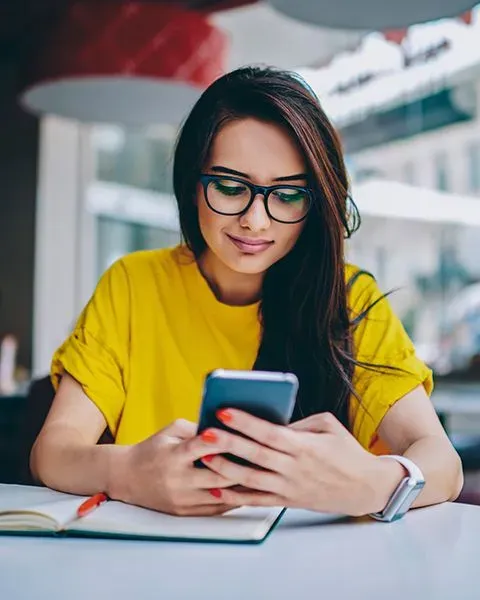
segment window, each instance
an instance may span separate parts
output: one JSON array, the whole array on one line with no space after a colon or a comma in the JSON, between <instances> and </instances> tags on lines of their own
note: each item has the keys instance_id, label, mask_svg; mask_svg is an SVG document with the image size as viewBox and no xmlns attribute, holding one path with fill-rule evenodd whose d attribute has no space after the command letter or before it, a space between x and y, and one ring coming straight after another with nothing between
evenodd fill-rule
<instances>
[{"instance_id":1,"label":"window","mask_svg":"<svg viewBox=\"0 0 480 600\"><path fill-rule=\"evenodd\" d=\"M415 165L412 161L408 161L403 167L403 176L402 178L404 182L410 185L415 185L416 181L416 174Z\"/></svg>"},{"instance_id":2,"label":"window","mask_svg":"<svg viewBox=\"0 0 480 600\"><path fill-rule=\"evenodd\" d=\"M176 131L174 127L163 130L153 130L149 133L141 130L129 130L104 126L98 126L93 129L92 141L96 158L96 178L101 181L122 184L141 189L169 193L173 192L172 172L173 168L173 157Z\"/></svg>"},{"instance_id":3,"label":"window","mask_svg":"<svg viewBox=\"0 0 480 600\"><path fill-rule=\"evenodd\" d=\"M177 224L172 225L172 213L176 214L176 204L173 195L172 166L176 128L156 126L146 131L110 126L94 126L91 141L95 158L95 181L89 189L90 208L97 217L96 272L97 278L119 257L138 250L167 247L179 244L180 232Z\"/></svg>"},{"instance_id":4,"label":"window","mask_svg":"<svg viewBox=\"0 0 480 600\"><path fill-rule=\"evenodd\" d=\"M386 279L388 259L388 250L384 247L377 247L375 251L375 257L376 267L375 276L380 286L382 287L386 286Z\"/></svg>"},{"instance_id":5,"label":"window","mask_svg":"<svg viewBox=\"0 0 480 600\"><path fill-rule=\"evenodd\" d=\"M162 248L177 245L180 241L180 233L178 232L144 224L127 222L106 216L100 216L97 221L97 278L115 261L126 254L139 250Z\"/></svg>"},{"instance_id":6,"label":"window","mask_svg":"<svg viewBox=\"0 0 480 600\"><path fill-rule=\"evenodd\" d=\"M469 188L470 192L475 193L480 193L480 142L476 142L471 144L467 149L468 170Z\"/></svg>"},{"instance_id":7,"label":"window","mask_svg":"<svg viewBox=\"0 0 480 600\"><path fill-rule=\"evenodd\" d=\"M435 167L435 186L438 190L443 191L449 191L448 170L448 164L447 157L445 153L440 153L435 156Z\"/></svg>"}]
</instances>

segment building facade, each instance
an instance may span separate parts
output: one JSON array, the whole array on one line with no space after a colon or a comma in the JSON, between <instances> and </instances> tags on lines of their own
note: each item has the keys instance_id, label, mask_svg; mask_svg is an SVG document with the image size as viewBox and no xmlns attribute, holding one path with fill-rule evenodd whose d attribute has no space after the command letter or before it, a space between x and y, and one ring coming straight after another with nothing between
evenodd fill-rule
<instances>
[{"instance_id":1,"label":"building facade","mask_svg":"<svg viewBox=\"0 0 480 600\"><path fill-rule=\"evenodd\" d=\"M365 85L379 88L377 97L374 90L369 92L370 97L377 100L377 105L366 106L359 113L354 96L360 97L357 89L351 95L351 114L344 110L337 122L347 153L352 182L376 179L401 183L418 189L436 190L462 211L464 198L480 201L480 68L478 62L464 69L463 54L458 53L458 64L451 60L455 44L445 45L444 37L431 40L431 48L442 47L451 70L440 81L438 68L430 68L429 61L443 61L442 55L433 55L428 46L423 48L416 67L409 73L408 68L390 76L392 89L397 85L397 92L382 106L381 77ZM445 345L479 346L472 352L480 350L478 335L470 333L477 327L468 325L466 311L461 323L452 324L452 316L476 282L480 281L480 231L477 218L469 220L469 214L456 214L451 222L445 222L440 207L431 202L428 218L422 217L413 209L410 215L394 217L391 210L385 210L386 216L365 214L361 229L348 243L349 259L374 272L383 290L397 290L391 297L392 302L418 346L430 358L433 347L438 354ZM425 79L430 71L431 81L414 82L419 77L415 70L423 69ZM394 200L387 195L384 202L386 207ZM476 310L480 303L480 297L471 304ZM396 79L402 79L402 85L395 84ZM408 201L409 190L406 186L405 193ZM470 203L475 210L477 216L477 205Z\"/></svg>"}]
</instances>

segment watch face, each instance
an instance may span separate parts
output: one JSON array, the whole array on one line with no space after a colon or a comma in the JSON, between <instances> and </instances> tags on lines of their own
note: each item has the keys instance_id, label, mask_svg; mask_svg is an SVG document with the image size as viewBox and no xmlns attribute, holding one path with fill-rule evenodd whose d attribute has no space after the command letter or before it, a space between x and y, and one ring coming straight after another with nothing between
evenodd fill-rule
<instances>
[{"instance_id":1,"label":"watch face","mask_svg":"<svg viewBox=\"0 0 480 600\"><path fill-rule=\"evenodd\" d=\"M392 506L392 515L391 513L392 520L397 520L403 516L409 509L423 488L426 483L422 481L420 482L410 477L404 480L404 485L399 486L399 494Z\"/></svg>"},{"instance_id":2,"label":"watch face","mask_svg":"<svg viewBox=\"0 0 480 600\"><path fill-rule=\"evenodd\" d=\"M395 521L401 518L409 509L425 485L425 481L419 481L411 477L406 477L400 484L390 499L383 512L372 516L377 519L389 522Z\"/></svg>"}]
</instances>

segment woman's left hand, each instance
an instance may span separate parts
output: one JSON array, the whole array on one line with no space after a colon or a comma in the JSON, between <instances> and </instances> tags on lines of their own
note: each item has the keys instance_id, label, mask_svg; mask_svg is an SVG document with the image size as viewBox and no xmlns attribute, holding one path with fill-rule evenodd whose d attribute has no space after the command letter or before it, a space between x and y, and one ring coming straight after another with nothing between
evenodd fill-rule
<instances>
[{"instance_id":1,"label":"woman's left hand","mask_svg":"<svg viewBox=\"0 0 480 600\"><path fill-rule=\"evenodd\" d=\"M248 438L218 429L208 430L212 444L212 454L204 458L204 463L211 469L229 479L238 482L241 488L216 490L211 493L221 493L223 502L230 505L282 506L358 516L382 509L385 502L385 490L381 491L385 461L365 451L343 425L330 413L317 414L295 423L288 427L275 425L238 410L230 409L221 411L218 416L221 421ZM219 452L228 452L258 465L261 469L240 465L216 454Z\"/></svg>"}]
</instances>

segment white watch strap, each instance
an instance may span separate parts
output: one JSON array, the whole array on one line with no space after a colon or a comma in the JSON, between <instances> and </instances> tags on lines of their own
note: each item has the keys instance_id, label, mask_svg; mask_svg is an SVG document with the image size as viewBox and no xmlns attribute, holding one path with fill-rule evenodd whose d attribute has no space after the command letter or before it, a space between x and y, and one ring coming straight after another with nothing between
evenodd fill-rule
<instances>
[{"instance_id":1,"label":"white watch strap","mask_svg":"<svg viewBox=\"0 0 480 600\"><path fill-rule=\"evenodd\" d=\"M424 476L422 472L418 466L412 461L404 456L396 455L383 455L379 458L386 458L393 459L400 463L408 471L409 475L415 479L419 482L425 482Z\"/></svg>"}]
</instances>

